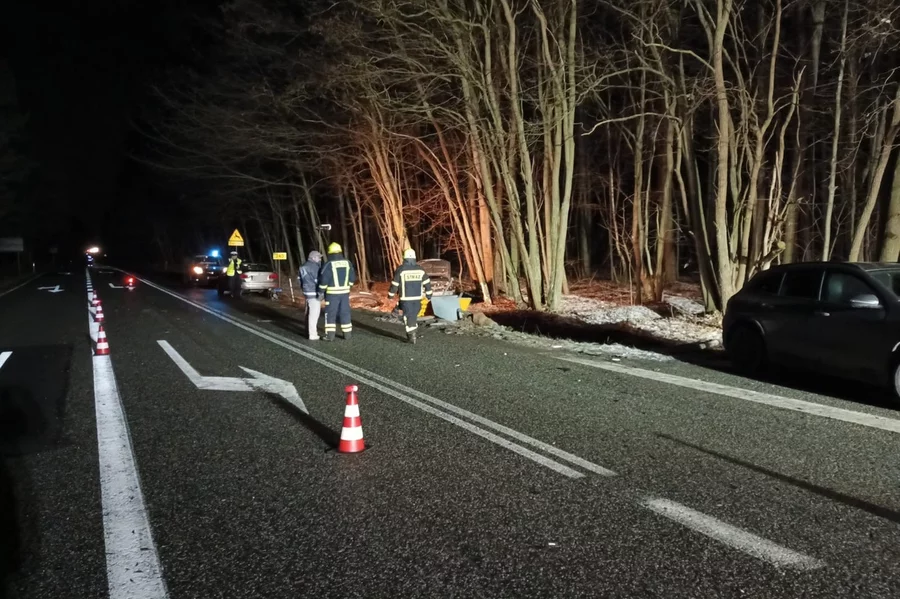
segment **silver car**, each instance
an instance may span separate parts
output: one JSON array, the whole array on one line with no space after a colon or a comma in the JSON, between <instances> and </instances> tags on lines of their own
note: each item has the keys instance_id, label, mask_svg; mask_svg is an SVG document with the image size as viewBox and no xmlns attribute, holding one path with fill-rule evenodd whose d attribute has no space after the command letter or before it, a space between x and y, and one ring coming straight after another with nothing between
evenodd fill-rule
<instances>
[{"instance_id":1,"label":"silver car","mask_svg":"<svg viewBox=\"0 0 900 599\"><path fill-rule=\"evenodd\" d=\"M240 275L241 281L241 288L242 294L251 293L263 293L274 299L281 290L279 283L279 275L272 270L269 266L259 263L248 263L244 262L241 269L244 273Z\"/></svg>"}]
</instances>

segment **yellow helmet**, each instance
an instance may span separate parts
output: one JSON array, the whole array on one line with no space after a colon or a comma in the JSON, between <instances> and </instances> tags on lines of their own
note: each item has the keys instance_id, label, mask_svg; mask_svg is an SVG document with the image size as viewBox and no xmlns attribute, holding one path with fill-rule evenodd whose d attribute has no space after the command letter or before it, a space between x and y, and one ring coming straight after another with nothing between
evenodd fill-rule
<instances>
[{"instance_id":1,"label":"yellow helmet","mask_svg":"<svg viewBox=\"0 0 900 599\"><path fill-rule=\"evenodd\" d=\"M329 254L342 253L342 249L341 245L335 242L331 243L328 247L327 253Z\"/></svg>"},{"instance_id":2,"label":"yellow helmet","mask_svg":"<svg viewBox=\"0 0 900 599\"><path fill-rule=\"evenodd\" d=\"M416 258L416 254L414 250L412 249L406 249L403 254L403 259L406 260L410 259L415 260Z\"/></svg>"}]
</instances>

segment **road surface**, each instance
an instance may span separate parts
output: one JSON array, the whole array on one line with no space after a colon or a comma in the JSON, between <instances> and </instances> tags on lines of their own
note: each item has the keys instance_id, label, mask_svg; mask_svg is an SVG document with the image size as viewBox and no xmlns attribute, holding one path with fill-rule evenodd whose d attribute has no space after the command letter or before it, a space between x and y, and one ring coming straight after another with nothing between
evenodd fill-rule
<instances>
[{"instance_id":1,"label":"road surface","mask_svg":"<svg viewBox=\"0 0 900 599\"><path fill-rule=\"evenodd\" d=\"M305 340L305 325L268 303L219 300L214 290L165 288L146 281L133 291L118 288L122 274L94 268L89 276L102 301L110 355L93 357L96 330L87 306L86 273L48 274L0 296L1 557L7 597L215 598L272 597L816 597L900 597L900 413L862 396L843 398L749 380L688 362L622 362L524 348L489 339L425 332L419 345L405 345L400 328L356 314L354 340L329 344ZM367 451L350 455L337 453L348 384L356 384Z\"/></svg>"}]
</instances>

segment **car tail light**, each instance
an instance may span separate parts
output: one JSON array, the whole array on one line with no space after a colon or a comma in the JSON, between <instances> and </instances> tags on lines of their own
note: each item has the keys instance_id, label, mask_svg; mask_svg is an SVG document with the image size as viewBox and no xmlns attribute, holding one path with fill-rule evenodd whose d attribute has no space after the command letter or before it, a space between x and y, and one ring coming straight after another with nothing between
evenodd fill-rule
<instances>
[{"instance_id":1,"label":"car tail light","mask_svg":"<svg viewBox=\"0 0 900 599\"><path fill-rule=\"evenodd\" d=\"M269 274L268 279L271 280L276 280L278 279L278 275L273 273L271 274Z\"/></svg>"},{"instance_id":2,"label":"car tail light","mask_svg":"<svg viewBox=\"0 0 900 599\"><path fill-rule=\"evenodd\" d=\"M126 279L126 283L130 285L134 283L134 279L133 277L129 277Z\"/></svg>"},{"instance_id":3,"label":"car tail light","mask_svg":"<svg viewBox=\"0 0 900 599\"><path fill-rule=\"evenodd\" d=\"M249 278L249 275L245 274L241 274L240 277L241 279L245 280Z\"/></svg>"}]
</instances>

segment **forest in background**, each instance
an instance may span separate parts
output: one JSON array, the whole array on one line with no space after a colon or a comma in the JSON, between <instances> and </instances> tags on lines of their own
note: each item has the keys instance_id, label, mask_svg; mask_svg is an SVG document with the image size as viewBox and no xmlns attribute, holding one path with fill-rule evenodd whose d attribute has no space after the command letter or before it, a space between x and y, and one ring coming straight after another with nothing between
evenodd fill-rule
<instances>
[{"instance_id":1,"label":"forest in background","mask_svg":"<svg viewBox=\"0 0 900 599\"><path fill-rule=\"evenodd\" d=\"M236 0L223 5L215 18L198 19L194 64L170 69L159 77L137 126L152 143L139 159L192 186L185 200L250 233L261 251L289 251L289 268L294 272L310 249L324 249L323 222L356 262L364 284L389 272L408 245L424 257L450 257L488 302L501 294L537 310L555 310L571 278L608 277L634 288L637 302L658 301L666 287L684 273L698 277L708 310L719 309L753 274L774 264L805 260L898 261L900 254L900 80L897 76L900 6L889 0L348 0L335 3L293 0Z\"/></svg>"}]
</instances>

